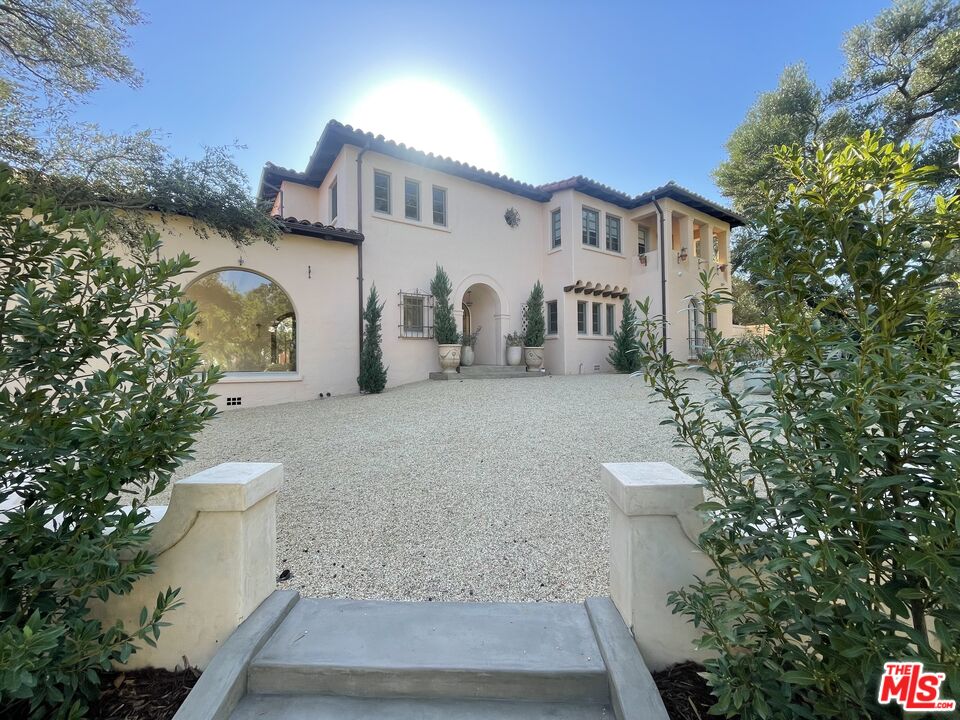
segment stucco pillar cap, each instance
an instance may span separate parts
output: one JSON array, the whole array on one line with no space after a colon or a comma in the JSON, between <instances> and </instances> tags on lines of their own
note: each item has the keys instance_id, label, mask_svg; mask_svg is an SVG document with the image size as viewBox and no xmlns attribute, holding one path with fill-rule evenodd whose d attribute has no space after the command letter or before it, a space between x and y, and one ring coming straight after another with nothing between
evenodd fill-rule
<instances>
[{"instance_id":1,"label":"stucco pillar cap","mask_svg":"<svg viewBox=\"0 0 960 720\"><path fill-rule=\"evenodd\" d=\"M229 511L243 511L251 507L267 496L278 491L282 482L282 463L260 463L228 462L213 467L174 483L171 499L171 506L181 503L194 510L206 512Z\"/></svg>"},{"instance_id":2,"label":"stucco pillar cap","mask_svg":"<svg viewBox=\"0 0 960 720\"><path fill-rule=\"evenodd\" d=\"M637 462L633 463L606 463L602 465L601 481L610 499L626 516L665 515L684 515L703 502L703 491L701 483L672 465L664 462Z\"/></svg>"}]
</instances>

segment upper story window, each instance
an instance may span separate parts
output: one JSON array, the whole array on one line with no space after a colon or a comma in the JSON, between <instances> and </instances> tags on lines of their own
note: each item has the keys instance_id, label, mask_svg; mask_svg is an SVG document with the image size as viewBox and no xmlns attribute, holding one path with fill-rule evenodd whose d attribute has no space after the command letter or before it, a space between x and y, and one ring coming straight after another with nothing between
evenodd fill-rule
<instances>
[{"instance_id":1,"label":"upper story window","mask_svg":"<svg viewBox=\"0 0 960 720\"><path fill-rule=\"evenodd\" d=\"M432 191L432 201L433 223L442 227L447 225L447 193L444 188L433 186Z\"/></svg>"},{"instance_id":2,"label":"upper story window","mask_svg":"<svg viewBox=\"0 0 960 720\"><path fill-rule=\"evenodd\" d=\"M582 212L582 240L583 244L595 247L599 247L599 211L587 207L583 207Z\"/></svg>"},{"instance_id":3,"label":"upper story window","mask_svg":"<svg viewBox=\"0 0 960 720\"><path fill-rule=\"evenodd\" d=\"M561 211L559 208L552 211L551 216L551 248L556 248L561 246Z\"/></svg>"},{"instance_id":4,"label":"upper story window","mask_svg":"<svg viewBox=\"0 0 960 720\"><path fill-rule=\"evenodd\" d=\"M546 302L547 312L547 334L554 335L558 333L558 304L556 300Z\"/></svg>"},{"instance_id":5,"label":"upper story window","mask_svg":"<svg viewBox=\"0 0 960 720\"><path fill-rule=\"evenodd\" d=\"M374 210L381 213L390 214L391 210L391 204L390 200L391 194L391 176L387 173L380 171L374 171Z\"/></svg>"},{"instance_id":6,"label":"upper story window","mask_svg":"<svg viewBox=\"0 0 960 720\"><path fill-rule=\"evenodd\" d=\"M577 316L578 334L586 335L587 331L587 301L578 301L577 306Z\"/></svg>"},{"instance_id":7,"label":"upper story window","mask_svg":"<svg viewBox=\"0 0 960 720\"><path fill-rule=\"evenodd\" d=\"M338 194L337 190L338 186L337 179L334 180L329 189L330 211L330 221L331 223L335 221L338 215Z\"/></svg>"},{"instance_id":8,"label":"upper story window","mask_svg":"<svg viewBox=\"0 0 960 720\"><path fill-rule=\"evenodd\" d=\"M647 229L642 226L638 226L638 236L637 240L638 246L638 255L643 255L647 252L648 240Z\"/></svg>"},{"instance_id":9,"label":"upper story window","mask_svg":"<svg viewBox=\"0 0 960 720\"><path fill-rule=\"evenodd\" d=\"M617 253L621 252L621 218L607 214L606 217L606 249Z\"/></svg>"},{"instance_id":10,"label":"upper story window","mask_svg":"<svg viewBox=\"0 0 960 720\"><path fill-rule=\"evenodd\" d=\"M406 178L404 188L404 198L405 218L420 221L420 182Z\"/></svg>"},{"instance_id":11,"label":"upper story window","mask_svg":"<svg viewBox=\"0 0 960 720\"><path fill-rule=\"evenodd\" d=\"M606 311L607 335L613 336L615 330L615 306L612 304L606 304Z\"/></svg>"},{"instance_id":12,"label":"upper story window","mask_svg":"<svg viewBox=\"0 0 960 720\"><path fill-rule=\"evenodd\" d=\"M592 334L599 335L602 333L601 324L601 303L592 303Z\"/></svg>"}]
</instances>

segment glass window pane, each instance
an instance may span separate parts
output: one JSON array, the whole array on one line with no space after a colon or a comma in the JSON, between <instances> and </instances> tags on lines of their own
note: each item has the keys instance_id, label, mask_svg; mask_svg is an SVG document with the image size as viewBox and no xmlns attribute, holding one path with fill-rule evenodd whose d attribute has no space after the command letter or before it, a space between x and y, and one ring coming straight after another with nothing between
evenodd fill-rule
<instances>
[{"instance_id":1,"label":"glass window pane","mask_svg":"<svg viewBox=\"0 0 960 720\"><path fill-rule=\"evenodd\" d=\"M433 220L434 224L445 226L447 224L446 215L446 189L435 187L433 189Z\"/></svg>"},{"instance_id":2,"label":"glass window pane","mask_svg":"<svg viewBox=\"0 0 960 720\"><path fill-rule=\"evenodd\" d=\"M374 175L374 207L375 211L390 214L390 175L377 171Z\"/></svg>"},{"instance_id":3,"label":"glass window pane","mask_svg":"<svg viewBox=\"0 0 960 720\"><path fill-rule=\"evenodd\" d=\"M406 178L405 183L405 216L407 219L420 220L420 186L418 182Z\"/></svg>"},{"instance_id":4,"label":"glass window pane","mask_svg":"<svg viewBox=\"0 0 960 720\"><path fill-rule=\"evenodd\" d=\"M578 301L577 307L578 331L579 334L586 334L586 307L587 303L584 301Z\"/></svg>"},{"instance_id":5,"label":"glass window pane","mask_svg":"<svg viewBox=\"0 0 960 720\"><path fill-rule=\"evenodd\" d=\"M592 333L597 335L601 334L601 307L599 303L592 303Z\"/></svg>"},{"instance_id":6,"label":"glass window pane","mask_svg":"<svg viewBox=\"0 0 960 720\"><path fill-rule=\"evenodd\" d=\"M243 270L224 270L207 274L192 283L185 291L186 297L196 303L198 310L197 320L188 332L189 336L202 343L201 354L205 364L217 364L224 372L291 372L296 370L297 329L294 309L286 291L260 274Z\"/></svg>"}]
</instances>

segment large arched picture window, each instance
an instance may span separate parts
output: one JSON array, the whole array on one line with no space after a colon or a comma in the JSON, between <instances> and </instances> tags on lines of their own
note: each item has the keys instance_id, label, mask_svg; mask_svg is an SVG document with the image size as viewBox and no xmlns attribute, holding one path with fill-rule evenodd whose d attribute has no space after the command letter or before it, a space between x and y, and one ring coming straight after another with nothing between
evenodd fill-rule
<instances>
[{"instance_id":1,"label":"large arched picture window","mask_svg":"<svg viewBox=\"0 0 960 720\"><path fill-rule=\"evenodd\" d=\"M202 342L201 352L206 362L217 364L224 372L296 372L297 329L295 312L289 297L281 287L262 275L244 270L221 270L205 274L188 286L185 296L197 304L198 316L189 333L191 337Z\"/></svg>"}]
</instances>

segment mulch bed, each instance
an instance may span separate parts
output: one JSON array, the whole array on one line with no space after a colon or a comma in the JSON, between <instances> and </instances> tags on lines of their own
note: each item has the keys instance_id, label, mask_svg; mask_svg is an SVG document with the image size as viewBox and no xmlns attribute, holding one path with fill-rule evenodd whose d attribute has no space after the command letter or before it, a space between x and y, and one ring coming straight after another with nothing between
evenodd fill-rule
<instances>
[{"instance_id":1,"label":"mulch bed","mask_svg":"<svg viewBox=\"0 0 960 720\"><path fill-rule=\"evenodd\" d=\"M92 708L91 720L170 720L174 715L200 676L200 671L193 668L180 671L170 671L158 669L149 669L117 673L110 673L103 676L102 692L99 706Z\"/></svg>"},{"instance_id":2,"label":"mulch bed","mask_svg":"<svg viewBox=\"0 0 960 720\"><path fill-rule=\"evenodd\" d=\"M673 720L705 720L716 717L709 714L709 709L716 701L706 681L698 674L704 670L703 666L692 662L687 662L671 666L664 670L652 674L669 716Z\"/></svg>"}]
</instances>

